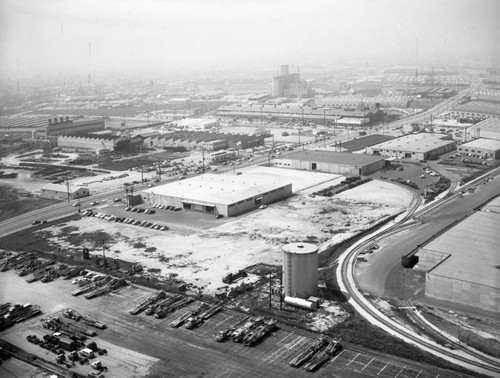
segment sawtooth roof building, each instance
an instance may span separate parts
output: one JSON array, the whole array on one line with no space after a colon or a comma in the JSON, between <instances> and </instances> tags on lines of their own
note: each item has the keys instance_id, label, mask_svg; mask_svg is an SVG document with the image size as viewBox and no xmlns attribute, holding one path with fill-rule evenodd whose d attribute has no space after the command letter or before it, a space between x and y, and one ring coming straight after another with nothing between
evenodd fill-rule
<instances>
[{"instance_id":1,"label":"sawtooth roof building","mask_svg":"<svg viewBox=\"0 0 500 378\"><path fill-rule=\"evenodd\" d=\"M292 183L275 182L271 176L248 173L239 175L229 174L206 174L143 190L141 194L145 203L152 204L158 204L182 208L183 210L196 211L209 214L227 216L225 217L235 216L267 204L288 198L292 193Z\"/></svg>"},{"instance_id":2,"label":"sawtooth roof building","mask_svg":"<svg viewBox=\"0 0 500 378\"><path fill-rule=\"evenodd\" d=\"M382 122L385 115L383 111L377 108L362 109L334 108L320 108L308 106L301 106L294 104L284 104L280 105L268 104L238 104L234 105L224 105L217 110L217 117L233 119L248 119L263 122L279 120L290 121L294 121L299 123L312 122L325 125L334 125L360 126Z\"/></svg>"},{"instance_id":3,"label":"sawtooth roof building","mask_svg":"<svg viewBox=\"0 0 500 378\"><path fill-rule=\"evenodd\" d=\"M407 158L421 160L435 159L442 154L455 150L456 146L456 142L452 140L450 135L442 134L419 133L404 136L388 141L368 147L368 153L402 159Z\"/></svg>"},{"instance_id":4,"label":"sawtooth roof building","mask_svg":"<svg viewBox=\"0 0 500 378\"><path fill-rule=\"evenodd\" d=\"M498 251L500 239L500 197L496 197L485 206L424 246L418 251L419 261L417 269L426 271L425 296L429 298L461 304L499 313L500 309L500 255Z\"/></svg>"},{"instance_id":5,"label":"sawtooth roof building","mask_svg":"<svg viewBox=\"0 0 500 378\"><path fill-rule=\"evenodd\" d=\"M105 130L104 119L100 118L94 119L72 119L68 116L64 117L55 117L51 118L47 117L39 118L10 118L4 117L0 118L0 132L4 134L15 135L21 135L27 139L39 139L56 138L61 135L71 135Z\"/></svg>"}]
</instances>

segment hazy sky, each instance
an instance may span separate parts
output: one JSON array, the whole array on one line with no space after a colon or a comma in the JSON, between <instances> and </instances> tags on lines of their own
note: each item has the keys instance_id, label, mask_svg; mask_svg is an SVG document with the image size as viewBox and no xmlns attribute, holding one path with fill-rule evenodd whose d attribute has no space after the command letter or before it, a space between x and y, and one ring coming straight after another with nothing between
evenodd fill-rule
<instances>
[{"instance_id":1,"label":"hazy sky","mask_svg":"<svg viewBox=\"0 0 500 378\"><path fill-rule=\"evenodd\" d=\"M315 61L326 63L347 62L353 59L372 61L383 59L387 62L408 59L410 63L416 61L416 40L418 40L419 60L423 62L433 58L455 61L458 55L488 56L500 57L500 0L228 0L0 0L0 64L2 73L16 73L18 66L22 76L46 72L54 73L134 70L178 70L183 68L202 71L211 69L270 68L286 63L299 65Z\"/></svg>"}]
</instances>

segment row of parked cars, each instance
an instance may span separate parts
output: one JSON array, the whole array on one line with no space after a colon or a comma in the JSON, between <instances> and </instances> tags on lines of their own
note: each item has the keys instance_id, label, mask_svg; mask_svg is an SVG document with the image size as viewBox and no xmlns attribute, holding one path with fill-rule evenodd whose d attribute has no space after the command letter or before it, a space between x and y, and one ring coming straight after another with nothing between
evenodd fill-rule
<instances>
[{"instance_id":1,"label":"row of parked cars","mask_svg":"<svg viewBox=\"0 0 500 378\"><path fill-rule=\"evenodd\" d=\"M176 211L180 211L183 209L180 207L170 206L157 204L153 204L153 208L165 210ZM152 211L154 211L153 209Z\"/></svg>"},{"instance_id":2,"label":"row of parked cars","mask_svg":"<svg viewBox=\"0 0 500 378\"><path fill-rule=\"evenodd\" d=\"M128 206L125 208L125 211L129 211L133 212L149 214L154 214L156 210L150 209L139 208Z\"/></svg>"},{"instance_id":3,"label":"row of parked cars","mask_svg":"<svg viewBox=\"0 0 500 378\"><path fill-rule=\"evenodd\" d=\"M142 226L163 231L168 231L169 227L165 225L158 224L145 220L142 221L131 218L119 217L102 213L95 213L89 210L85 211L82 216L92 216L109 221L111 221L129 224Z\"/></svg>"}]
</instances>

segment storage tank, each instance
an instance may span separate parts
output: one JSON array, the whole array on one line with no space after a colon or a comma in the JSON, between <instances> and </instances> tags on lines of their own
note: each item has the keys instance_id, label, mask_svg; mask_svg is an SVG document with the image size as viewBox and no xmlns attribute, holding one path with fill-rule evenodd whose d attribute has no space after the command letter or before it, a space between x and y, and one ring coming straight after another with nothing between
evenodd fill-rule
<instances>
[{"instance_id":1,"label":"storage tank","mask_svg":"<svg viewBox=\"0 0 500 378\"><path fill-rule=\"evenodd\" d=\"M285 296L304 298L308 298L317 294L318 269L318 247L313 244L307 243L290 243L282 247L283 251L283 271L284 275L283 280Z\"/></svg>"}]
</instances>

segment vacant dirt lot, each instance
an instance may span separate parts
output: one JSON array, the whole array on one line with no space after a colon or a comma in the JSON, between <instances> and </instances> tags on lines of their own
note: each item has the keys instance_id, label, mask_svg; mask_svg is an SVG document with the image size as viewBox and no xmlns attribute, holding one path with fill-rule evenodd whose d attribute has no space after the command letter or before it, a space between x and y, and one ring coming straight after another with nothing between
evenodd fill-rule
<instances>
[{"instance_id":1,"label":"vacant dirt lot","mask_svg":"<svg viewBox=\"0 0 500 378\"><path fill-rule=\"evenodd\" d=\"M282 261L281 247L284 243L303 241L315 243L323 250L371 226L375 222L399 212L411 202L411 194L405 190L384 181L373 181L335 197L310 197L306 194L311 188L304 190L288 200L271 205L267 209L255 211L210 228L187 230L176 222L175 213L167 212L161 223L169 225L171 229L165 232L126 224L111 222L91 217L54 226L38 231L45 241L62 250L74 249L79 251L84 245L100 255L102 249L101 240L105 240L107 249L106 256L141 263L147 269L151 269L161 276L175 276L207 294L215 293L222 285L221 278L227 274L257 263L280 265ZM107 204L97 209L104 213L116 212L116 205ZM126 215L140 219L141 214L127 212ZM199 219L207 215L199 214ZM96 238L96 233L100 234L101 238Z\"/></svg>"}]
</instances>

